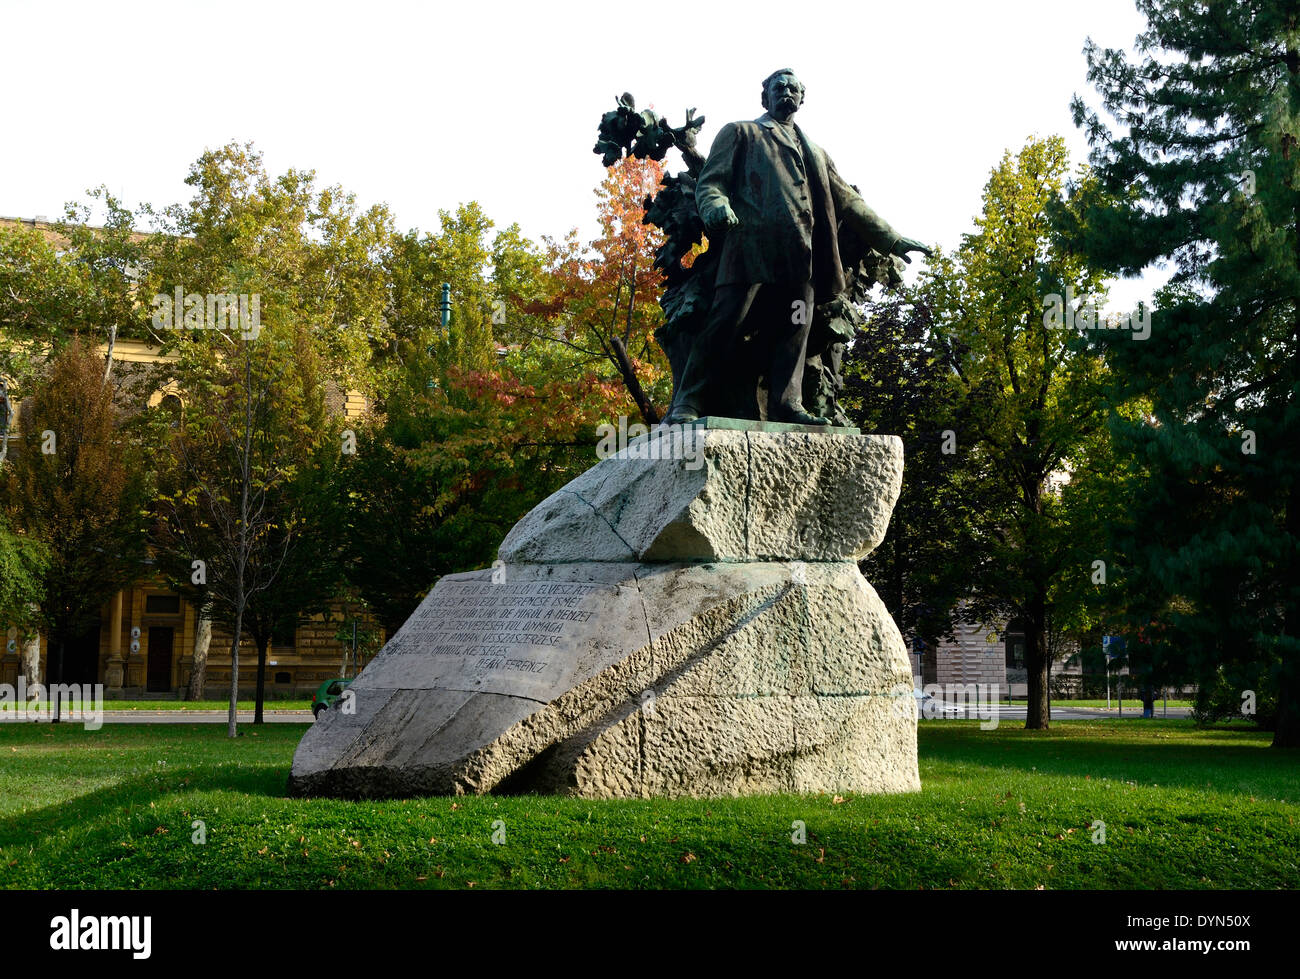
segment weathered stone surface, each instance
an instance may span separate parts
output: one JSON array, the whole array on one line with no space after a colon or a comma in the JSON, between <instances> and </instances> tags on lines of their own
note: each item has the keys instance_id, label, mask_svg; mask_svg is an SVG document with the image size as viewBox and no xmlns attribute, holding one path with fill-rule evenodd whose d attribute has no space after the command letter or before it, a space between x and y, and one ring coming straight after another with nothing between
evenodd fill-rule
<instances>
[{"instance_id":1,"label":"weathered stone surface","mask_svg":"<svg viewBox=\"0 0 1300 979\"><path fill-rule=\"evenodd\" d=\"M700 428L659 429L598 464L538 505L508 534L498 554L505 563L591 561L828 561L861 559L883 540L902 479L902 445L897 437L734 431Z\"/></svg>"},{"instance_id":2,"label":"weathered stone surface","mask_svg":"<svg viewBox=\"0 0 1300 979\"><path fill-rule=\"evenodd\" d=\"M508 567L505 581L493 585L491 571L447 577L352 686L355 715L332 709L306 734L295 757L289 788L296 793L358 797L503 790L554 791L592 797L750 794L783 791L899 792L918 787L910 670L903 643L874 591L851 563L640 564L596 563Z\"/></svg>"},{"instance_id":3,"label":"weathered stone surface","mask_svg":"<svg viewBox=\"0 0 1300 979\"><path fill-rule=\"evenodd\" d=\"M919 789L910 665L898 629L854 563L883 537L902 474L898 439L698 429L698 442L677 442L675 458L636 458L636 446L596 466L537 507L514 528L501 549L504 568L445 577L351 687L350 703L327 711L305 736L294 758L289 789L296 794L362 797L548 790L588 797L708 796L779 792L893 792Z\"/></svg>"}]
</instances>

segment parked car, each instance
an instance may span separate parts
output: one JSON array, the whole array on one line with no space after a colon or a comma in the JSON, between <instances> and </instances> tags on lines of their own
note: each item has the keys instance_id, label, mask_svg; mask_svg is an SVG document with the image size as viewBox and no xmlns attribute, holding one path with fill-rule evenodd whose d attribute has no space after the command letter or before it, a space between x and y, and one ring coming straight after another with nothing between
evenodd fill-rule
<instances>
[{"instance_id":1,"label":"parked car","mask_svg":"<svg viewBox=\"0 0 1300 979\"><path fill-rule=\"evenodd\" d=\"M913 693L916 703L918 719L958 719L968 717L966 705L950 704L936 698L919 688L915 688ZM969 716L975 716L974 712L970 712Z\"/></svg>"},{"instance_id":2,"label":"parked car","mask_svg":"<svg viewBox=\"0 0 1300 979\"><path fill-rule=\"evenodd\" d=\"M321 713L330 707L341 698L345 689L352 683L352 679L342 678L334 678L321 683L312 699L312 710L314 717L318 719Z\"/></svg>"}]
</instances>

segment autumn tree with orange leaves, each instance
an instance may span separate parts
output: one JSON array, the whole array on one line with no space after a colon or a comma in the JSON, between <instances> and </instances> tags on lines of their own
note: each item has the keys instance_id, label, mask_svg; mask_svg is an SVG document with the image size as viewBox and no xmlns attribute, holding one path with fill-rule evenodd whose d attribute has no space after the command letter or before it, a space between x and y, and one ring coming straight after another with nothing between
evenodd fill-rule
<instances>
[{"instance_id":1,"label":"autumn tree with orange leaves","mask_svg":"<svg viewBox=\"0 0 1300 979\"><path fill-rule=\"evenodd\" d=\"M583 248L574 231L560 241L545 237L545 281L535 297L513 297L520 316L515 333L524 343L562 345L574 356L574 370L619 380L647 426L658 423L661 414L655 403L666 404L671 396L671 376L667 361L652 334L664 321L657 301L663 278L654 265L655 251L664 242L661 232L643 222L645 198L657 192L664 167L654 159L623 158L608 168L607 176L597 190L600 237Z\"/></svg>"}]
</instances>

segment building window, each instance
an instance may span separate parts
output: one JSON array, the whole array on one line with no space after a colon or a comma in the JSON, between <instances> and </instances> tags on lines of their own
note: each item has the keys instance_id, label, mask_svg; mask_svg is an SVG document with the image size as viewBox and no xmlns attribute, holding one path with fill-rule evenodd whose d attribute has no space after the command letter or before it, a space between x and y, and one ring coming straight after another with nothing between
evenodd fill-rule
<instances>
[{"instance_id":1,"label":"building window","mask_svg":"<svg viewBox=\"0 0 1300 979\"><path fill-rule=\"evenodd\" d=\"M290 673L282 671L275 673L274 682L277 684L289 684L291 681Z\"/></svg>"},{"instance_id":2,"label":"building window","mask_svg":"<svg viewBox=\"0 0 1300 979\"><path fill-rule=\"evenodd\" d=\"M1026 639L1024 625L1018 620L1012 620L1007 626L1004 636L1006 668L1010 670L1026 670L1025 656L1026 650Z\"/></svg>"},{"instance_id":3,"label":"building window","mask_svg":"<svg viewBox=\"0 0 1300 979\"><path fill-rule=\"evenodd\" d=\"M147 595L145 601L145 614L170 615L180 614L180 597L176 595Z\"/></svg>"},{"instance_id":4,"label":"building window","mask_svg":"<svg viewBox=\"0 0 1300 979\"><path fill-rule=\"evenodd\" d=\"M270 646L275 647L285 647L292 648L296 647L296 632L297 624L296 619L290 618L275 625L272 631Z\"/></svg>"}]
</instances>

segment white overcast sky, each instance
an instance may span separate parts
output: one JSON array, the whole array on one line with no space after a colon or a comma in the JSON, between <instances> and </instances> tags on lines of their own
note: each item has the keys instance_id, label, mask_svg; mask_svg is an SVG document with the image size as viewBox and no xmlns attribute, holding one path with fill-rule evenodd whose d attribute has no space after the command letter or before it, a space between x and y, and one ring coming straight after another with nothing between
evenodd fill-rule
<instances>
[{"instance_id":1,"label":"white overcast sky","mask_svg":"<svg viewBox=\"0 0 1300 979\"><path fill-rule=\"evenodd\" d=\"M130 206L187 200L186 171L201 151L233 140L254 142L274 175L290 167L316 170L319 185L340 184L364 205L384 201L402 228L436 229L439 211L476 199L500 228L517 221L528 236L595 233L593 190L604 174L593 149L599 117L624 90L681 125L687 106L706 116L702 149L725 121L758 117L760 80L777 67L793 67L809 91L797 119L875 209L904 234L951 249L971 227L991 167L1032 135L1063 134L1077 163L1086 161L1086 144L1070 120L1069 101L1075 91L1091 97L1082 50L1087 35L1103 45L1130 47L1143 23L1131 0L941 0L753 3L675 2L365 2L25 3L0 0L0 89L4 96L6 149L0 156L0 216L56 216L89 187L105 184ZM1165 277L1158 274L1111 289L1114 302L1132 304Z\"/></svg>"}]
</instances>

